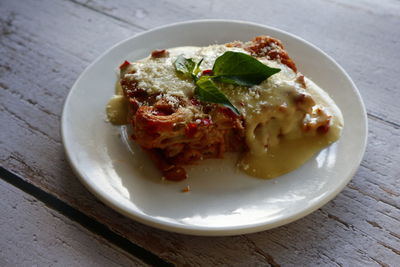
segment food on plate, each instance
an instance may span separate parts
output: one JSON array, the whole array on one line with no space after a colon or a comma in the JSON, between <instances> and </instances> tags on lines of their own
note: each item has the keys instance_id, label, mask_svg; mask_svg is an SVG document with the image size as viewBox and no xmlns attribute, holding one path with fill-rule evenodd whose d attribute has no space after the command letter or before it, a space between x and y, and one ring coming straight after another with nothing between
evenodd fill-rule
<instances>
[{"instance_id":1,"label":"food on plate","mask_svg":"<svg viewBox=\"0 0 400 267\"><path fill-rule=\"evenodd\" d=\"M114 124L128 124L132 126L133 132L132 138L145 150L166 179L178 181L187 178L185 166L209 158L222 158L225 152L240 152L240 157L237 166L249 175L262 178L272 178L296 169L318 151L339 139L343 126L342 114L332 99L317 85L299 72L280 41L268 36L259 36L248 42L235 42L204 47L179 47L153 51L149 57L133 62L126 61L121 64L117 93L110 101L107 107L108 119Z\"/></svg>"}]
</instances>

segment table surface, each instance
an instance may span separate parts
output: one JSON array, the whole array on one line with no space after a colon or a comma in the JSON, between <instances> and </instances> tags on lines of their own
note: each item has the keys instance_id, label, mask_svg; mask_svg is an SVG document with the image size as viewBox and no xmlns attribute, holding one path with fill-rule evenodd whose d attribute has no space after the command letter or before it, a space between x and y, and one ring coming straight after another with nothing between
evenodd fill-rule
<instances>
[{"instance_id":1,"label":"table surface","mask_svg":"<svg viewBox=\"0 0 400 267\"><path fill-rule=\"evenodd\" d=\"M25 1L1 0L0 5L0 231L0 266L51 265L86 266L179 265L231 265L312 266L316 265L339 266L400 266L400 104L399 68L400 62L400 1L346 0L254 1L204 1L182 0L151 1L59 0ZM297 35L315 44L329 54L343 66L358 86L367 108L369 127L368 147L360 167L349 185L333 200L317 211L291 224L259 233L229 237L196 237L166 232L140 224L117 213L100 202L84 188L72 171L66 159L60 139L60 118L63 102L72 85L84 68L108 48L121 40L154 27L180 21L205 18L222 18L252 21L279 28Z\"/></svg>"}]
</instances>

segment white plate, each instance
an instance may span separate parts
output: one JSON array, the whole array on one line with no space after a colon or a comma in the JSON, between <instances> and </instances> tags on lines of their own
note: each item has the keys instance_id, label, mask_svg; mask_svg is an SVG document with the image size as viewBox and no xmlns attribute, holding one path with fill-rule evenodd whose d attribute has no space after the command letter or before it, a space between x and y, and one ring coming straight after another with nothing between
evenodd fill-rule
<instances>
[{"instance_id":1,"label":"white plate","mask_svg":"<svg viewBox=\"0 0 400 267\"><path fill-rule=\"evenodd\" d=\"M142 223L166 230L195 235L230 235L254 232L273 228L296 220L319 208L337 195L351 179L359 165L365 149L367 132L367 123L365 109L359 93L350 78L338 64L321 50L296 36L267 26L246 22L219 20L204 20L174 24L142 33L117 44L102 55L83 72L72 88L65 102L62 119L62 138L69 161L85 186L103 202L125 215ZM239 40L247 41L258 35L266 35L281 39L300 70L328 92L343 112L345 123L343 135L339 141L320 152L299 169L273 180L256 179L234 170L234 155L229 155L223 160L209 160L189 169L190 179L178 183L161 181L159 172L135 144L129 141L124 127L116 127L105 122L105 107L114 90L117 66L126 59L133 61L145 57L154 49L189 45L202 46ZM180 191L189 184L192 191L186 194Z\"/></svg>"}]
</instances>

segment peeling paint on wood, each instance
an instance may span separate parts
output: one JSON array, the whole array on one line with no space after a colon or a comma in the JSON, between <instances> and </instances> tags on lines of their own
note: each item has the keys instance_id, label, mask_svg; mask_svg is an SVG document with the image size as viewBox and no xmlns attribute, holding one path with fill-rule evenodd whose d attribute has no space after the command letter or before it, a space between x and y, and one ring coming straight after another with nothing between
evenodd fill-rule
<instances>
[{"instance_id":1,"label":"peeling paint on wood","mask_svg":"<svg viewBox=\"0 0 400 267\"><path fill-rule=\"evenodd\" d=\"M400 172L400 114L397 65L400 65L400 54L398 50L400 34L397 30L400 20L395 11L400 9L399 1L387 0L378 6L371 0L357 0L349 4L341 0L318 0L290 2L285 0L266 4L262 1L189 1L121 1L117 3L100 0L86 1L17 1L5 0L0 2L0 122L3 127L0 131L0 165L100 222L122 236L168 261L181 265L267 265L382 266L396 266L400 261L400 190L399 186ZM338 197L316 212L292 224L268 231L244 236L207 238L186 236L153 229L123 217L102 204L86 191L73 174L65 158L59 134L59 123L62 105L70 87L83 69L106 49L115 43L143 30L177 21L213 17L250 20L280 28L301 36L319 46L339 61L351 75L360 89L368 108L370 129L367 153L354 179ZM37 212L53 213L36 202ZM81 231L87 240L94 240L92 236Z\"/></svg>"},{"instance_id":2,"label":"peeling paint on wood","mask_svg":"<svg viewBox=\"0 0 400 267\"><path fill-rule=\"evenodd\" d=\"M0 192L2 201L0 203L0 226L2 232L0 242L0 266L7 266L93 266L146 266L143 262L121 252L120 249L112 247L95 235L89 232L84 228L78 224L66 218L55 211L48 208L31 196L25 193L1 180L0 181Z\"/></svg>"}]
</instances>

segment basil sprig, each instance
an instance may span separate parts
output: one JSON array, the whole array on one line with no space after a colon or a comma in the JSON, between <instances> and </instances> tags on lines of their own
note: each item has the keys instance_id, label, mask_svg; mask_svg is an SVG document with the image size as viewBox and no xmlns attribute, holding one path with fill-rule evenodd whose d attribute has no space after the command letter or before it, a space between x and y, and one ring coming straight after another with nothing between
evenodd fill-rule
<instances>
[{"instance_id":1,"label":"basil sprig","mask_svg":"<svg viewBox=\"0 0 400 267\"><path fill-rule=\"evenodd\" d=\"M222 104L228 107L238 115L240 115L240 113L238 109L233 105L225 95L225 94L221 92L217 86L210 77L211 76L202 76L196 81L196 85L195 94L201 101Z\"/></svg>"},{"instance_id":2,"label":"basil sprig","mask_svg":"<svg viewBox=\"0 0 400 267\"><path fill-rule=\"evenodd\" d=\"M202 58L198 63L195 63L192 59L188 59L183 56L184 55L179 55L175 62L174 63L175 70L181 75L186 78L191 78L196 81L197 79L197 75L200 71L200 70L199 66L203 60Z\"/></svg>"},{"instance_id":3,"label":"basil sprig","mask_svg":"<svg viewBox=\"0 0 400 267\"><path fill-rule=\"evenodd\" d=\"M228 51L216 59L213 68L213 76L202 76L198 79L198 74L200 71L199 67L203 59L196 63L191 59L187 59L180 55L174 63L174 67L179 74L187 78L192 78L196 84L195 95L202 101L220 104L222 104L228 107L237 114L240 115L238 110L220 90L215 82L231 84L250 87L259 84L274 74L278 73L281 69L269 67L253 57L243 53L230 51Z\"/></svg>"},{"instance_id":4,"label":"basil sprig","mask_svg":"<svg viewBox=\"0 0 400 267\"><path fill-rule=\"evenodd\" d=\"M260 84L263 81L274 74L281 70L277 68L273 68L269 67L253 57L243 53L230 51L227 51L221 56L217 58L214 64L213 69L214 76L213 79L220 82L233 84L243 86L247 86L249 87Z\"/></svg>"}]
</instances>

